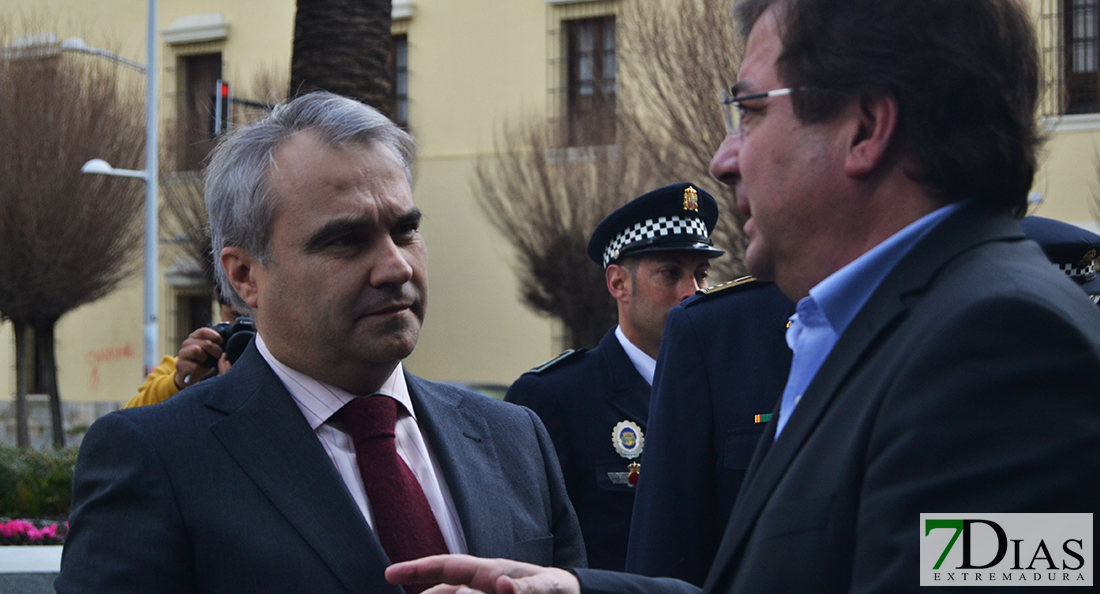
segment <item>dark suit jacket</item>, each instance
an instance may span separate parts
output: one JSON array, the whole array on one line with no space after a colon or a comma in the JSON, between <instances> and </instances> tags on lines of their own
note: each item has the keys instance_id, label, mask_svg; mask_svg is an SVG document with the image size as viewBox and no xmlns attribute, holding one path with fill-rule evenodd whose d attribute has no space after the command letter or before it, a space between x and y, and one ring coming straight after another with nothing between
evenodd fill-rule
<instances>
[{"instance_id":1,"label":"dark suit jacket","mask_svg":"<svg viewBox=\"0 0 1100 594\"><path fill-rule=\"evenodd\" d=\"M691 298L671 311L664 331L651 400L644 464L636 495L625 571L644 575L674 577L702 586L712 562L746 470L766 423L756 421L756 415L770 413L783 392L792 356L785 339L786 327L795 305L773 285L752 280L732 283Z\"/></svg>"},{"instance_id":2,"label":"dark suit jacket","mask_svg":"<svg viewBox=\"0 0 1100 594\"><path fill-rule=\"evenodd\" d=\"M781 437L773 445L770 426L756 451L704 590L710 592L925 592L919 585L919 513L1100 512L1100 312L1043 255L1010 218L969 205L936 227L894 268L845 331L804 394ZM579 570L585 587L598 592L644 587L652 591L694 591L683 582L639 583L621 575Z\"/></svg>"},{"instance_id":3,"label":"dark suit jacket","mask_svg":"<svg viewBox=\"0 0 1100 594\"><path fill-rule=\"evenodd\" d=\"M332 592L401 594L401 589L386 582L382 571L390 563L316 436L283 385L252 344L227 375L203 382L159 405L125 410L102 417L87 431L76 467L71 525L56 586L59 593ZM566 497L552 445L541 423L531 412L461 389L406 376L420 425L439 462L454 501L471 555L505 557L546 565L584 564L584 551L575 517Z\"/></svg>"},{"instance_id":4,"label":"dark suit jacket","mask_svg":"<svg viewBox=\"0 0 1100 594\"><path fill-rule=\"evenodd\" d=\"M645 432L649 402L650 386L638 372L611 329L593 351L572 353L521 376L508 390L505 400L526 406L535 411L546 425L560 460L568 494L576 510L588 554L589 567L621 571L624 565L633 504L635 487L611 482L608 472L625 472L630 461L620 456L612 446L612 432L618 422L626 420L635 422ZM642 472L645 473L645 454L643 445Z\"/></svg>"}]
</instances>

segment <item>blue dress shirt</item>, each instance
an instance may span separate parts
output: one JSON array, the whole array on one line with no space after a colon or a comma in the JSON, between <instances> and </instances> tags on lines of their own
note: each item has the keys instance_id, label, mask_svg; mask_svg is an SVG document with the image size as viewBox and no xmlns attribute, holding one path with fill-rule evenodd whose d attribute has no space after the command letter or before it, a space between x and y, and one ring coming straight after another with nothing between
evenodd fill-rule
<instances>
[{"instance_id":1,"label":"blue dress shirt","mask_svg":"<svg viewBox=\"0 0 1100 594\"><path fill-rule=\"evenodd\" d=\"M809 295L798 302L786 334L787 345L794 351L787 383L782 396L775 437L778 438L802 396L840 336L888 274L919 241L938 224L962 207L963 202L955 202L934 211L912 223L823 280L809 291Z\"/></svg>"}]
</instances>

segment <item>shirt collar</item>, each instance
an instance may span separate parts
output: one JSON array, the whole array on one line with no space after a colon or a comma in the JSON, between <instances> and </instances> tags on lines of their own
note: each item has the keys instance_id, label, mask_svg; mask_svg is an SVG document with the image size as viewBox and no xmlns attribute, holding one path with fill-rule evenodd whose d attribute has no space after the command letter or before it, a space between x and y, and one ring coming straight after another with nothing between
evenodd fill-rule
<instances>
[{"instance_id":1,"label":"shirt collar","mask_svg":"<svg viewBox=\"0 0 1100 594\"><path fill-rule=\"evenodd\" d=\"M271 353L264 342L261 335L257 334L256 345L260 353L287 389L309 423L311 428L315 430L348 402L358 396L340 388L318 380L293 369L278 361ZM400 361L391 374L375 394L389 396L402 404L407 412L415 419L415 414Z\"/></svg>"},{"instance_id":2,"label":"shirt collar","mask_svg":"<svg viewBox=\"0 0 1100 594\"><path fill-rule=\"evenodd\" d=\"M809 291L809 296L820 309L838 336L843 332L889 273L912 248L932 229L963 206L964 202L960 201L946 205L918 219L823 280Z\"/></svg>"},{"instance_id":3,"label":"shirt collar","mask_svg":"<svg viewBox=\"0 0 1100 594\"><path fill-rule=\"evenodd\" d=\"M615 330L615 336L638 372L648 384L652 385L655 372L656 361L651 357L633 344L625 335L618 325Z\"/></svg>"}]
</instances>

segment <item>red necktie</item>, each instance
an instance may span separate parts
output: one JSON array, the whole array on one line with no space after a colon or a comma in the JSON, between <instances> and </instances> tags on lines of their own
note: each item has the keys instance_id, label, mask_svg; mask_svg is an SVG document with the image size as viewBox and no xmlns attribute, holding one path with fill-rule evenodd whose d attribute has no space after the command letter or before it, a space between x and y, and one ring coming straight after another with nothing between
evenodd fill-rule
<instances>
[{"instance_id":1,"label":"red necktie","mask_svg":"<svg viewBox=\"0 0 1100 594\"><path fill-rule=\"evenodd\" d=\"M395 428L398 401L386 396L358 397L346 404L337 413L351 436L355 447L357 462L373 514L373 528L385 552L394 563L432 555L449 553L435 517L420 485L415 476L396 451ZM406 592L419 592L426 588L410 589L406 586Z\"/></svg>"}]
</instances>

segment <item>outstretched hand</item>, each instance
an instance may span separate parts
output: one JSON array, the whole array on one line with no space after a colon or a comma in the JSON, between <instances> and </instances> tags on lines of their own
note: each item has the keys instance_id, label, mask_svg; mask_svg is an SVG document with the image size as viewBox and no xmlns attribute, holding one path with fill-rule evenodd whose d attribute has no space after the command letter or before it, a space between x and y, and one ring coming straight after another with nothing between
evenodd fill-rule
<instances>
[{"instance_id":1,"label":"outstretched hand","mask_svg":"<svg viewBox=\"0 0 1100 594\"><path fill-rule=\"evenodd\" d=\"M423 594L473 594L478 591L487 594L580 594L580 586L576 576L564 570L502 559L484 559L466 555L439 555L391 565L385 572L386 579L395 584L440 584L428 590Z\"/></svg>"}]
</instances>

